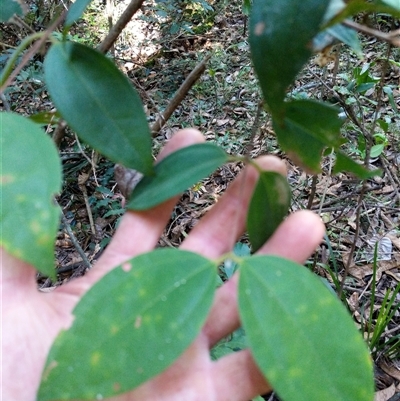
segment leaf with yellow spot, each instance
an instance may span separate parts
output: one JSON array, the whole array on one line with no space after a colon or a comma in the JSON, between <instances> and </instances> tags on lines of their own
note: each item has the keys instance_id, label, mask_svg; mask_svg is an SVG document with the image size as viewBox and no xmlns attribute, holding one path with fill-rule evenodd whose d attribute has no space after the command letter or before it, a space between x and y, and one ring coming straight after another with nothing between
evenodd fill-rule
<instances>
[{"instance_id":1,"label":"leaf with yellow spot","mask_svg":"<svg viewBox=\"0 0 400 401\"><path fill-rule=\"evenodd\" d=\"M37 124L19 115L11 113L1 113L2 129L1 144L2 154L2 167L0 185L2 207L0 211L0 216L2 236L0 240L0 245L6 249L10 254L31 264L42 273L53 278L55 277L54 266L54 242L59 223L59 209L54 205L53 197L61 189L61 165L55 145Z\"/></svg>"},{"instance_id":2,"label":"leaf with yellow spot","mask_svg":"<svg viewBox=\"0 0 400 401\"><path fill-rule=\"evenodd\" d=\"M286 401L319 401L323 400L336 401L373 401L374 392L373 369L368 350L351 317L341 303L321 281L307 269L293 262L274 256L254 256L243 259L240 263L239 290L239 309L242 325L246 332L249 346L259 367L280 398Z\"/></svg>"},{"instance_id":3,"label":"leaf with yellow spot","mask_svg":"<svg viewBox=\"0 0 400 401\"><path fill-rule=\"evenodd\" d=\"M149 253L141 255L129 261L130 269L119 267L111 271L93 286L84 296L73 312L75 317L72 327L56 339L49 354L38 395L38 401L87 399L95 399L100 394L104 399L126 392L165 370L170 364L182 354L198 335L210 310L215 289L216 263L196 254L175 249L160 249ZM113 302L117 299L125 302Z\"/></svg>"},{"instance_id":4,"label":"leaf with yellow spot","mask_svg":"<svg viewBox=\"0 0 400 401\"><path fill-rule=\"evenodd\" d=\"M297 0L253 0L250 21L250 44L253 64L259 79L264 98L277 118L283 107L287 88L291 83L312 54L312 39L318 33L328 6L329 2L318 0L301 1Z\"/></svg>"}]
</instances>

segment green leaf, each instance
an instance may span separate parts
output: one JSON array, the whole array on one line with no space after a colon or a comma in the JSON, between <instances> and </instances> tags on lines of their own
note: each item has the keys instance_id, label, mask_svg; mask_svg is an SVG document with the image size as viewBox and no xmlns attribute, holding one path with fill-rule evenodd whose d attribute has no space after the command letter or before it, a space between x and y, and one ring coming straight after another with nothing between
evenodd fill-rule
<instances>
[{"instance_id":1,"label":"green leaf","mask_svg":"<svg viewBox=\"0 0 400 401\"><path fill-rule=\"evenodd\" d=\"M372 145L370 153L370 157L373 158L379 157L382 153L385 147L385 144L378 144L373 146Z\"/></svg>"},{"instance_id":2,"label":"green leaf","mask_svg":"<svg viewBox=\"0 0 400 401\"><path fill-rule=\"evenodd\" d=\"M242 10L243 14L247 16L249 15L251 10L252 2L251 0L243 0L242 5Z\"/></svg>"},{"instance_id":3,"label":"green leaf","mask_svg":"<svg viewBox=\"0 0 400 401\"><path fill-rule=\"evenodd\" d=\"M362 12L371 13L382 13L391 15L394 17L400 17L400 3L396 0L387 0L368 2L364 0L353 0L348 2L345 8L334 17L329 23L329 25L333 25L340 22L349 17L353 16Z\"/></svg>"},{"instance_id":4,"label":"green leaf","mask_svg":"<svg viewBox=\"0 0 400 401\"><path fill-rule=\"evenodd\" d=\"M342 171L348 171L353 173L361 179L365 179L379 174L379 170L371 173L341 152L339 148L345 141L340 134L340 128L343 122L338 116L338 110L334 107L318 102L307 100L297 100L284 103L285 109L283 122L273 122L278 141L281 147L293 161L308 171L315 174L320 172L320 166L324 149L329 148L333 148L336 152L336 164L333 170L336 173Z\"/></svg>"},{"instance_id":5,"label":"green leaf","mask_svg":"<svg viewBox=\"0 0 400 401\"><path fill-rule=\"evenodd\" d=\"M341 11L346 7L346 3L342 0L330 0L329 3L327 11L324 17L324 22L326 22L330 20Z\"/></svg>"},{"instance_id":6,"label":"green leaf","mask_svg":"<svg viewBox=\"0 0 400 401\"><path fill-rule=\"evenodd\" d=\"M320 165L323 150L327 147L333 148L337 148L344 142L340 135L340 128L343 122L338 116L338 110L331 106L313 101L305 100L298 100L285 103L285 117L283 122L274 121L274 128L278 138L279 143L283 150L297 163L307 170L316 173L320 172Z\"/></svg>"},{"instance_id":7,"label":"green leaf","mask_svg":"<svg viewBox=\"0 0 400 401\"><path fill-rule=\"evenodd\" d=\"M45 77L50 94L61 115L78 135L91 146L114 162L122 164L129 168L135 169L145 174L153 174L153 161L151 153L151 136L140 98L127 79L107 57L97 51L77 43L63 42L52 46L45 60Z\"/></svg>"},{"instance_id":8,"label":"green leaf","mask_svg":"<svg viewBox=\"0 0 400 401\"><path fill-rule=\"evenodd\" d=\"M154 167L155 173L153 176L145 176L138 184L133 191L129 202L127 208L133 210L143 210L151 208L180 193L214 171L218 167L228 161L228 156L222 149L215 145L210 143L203 143L189 146L181 149L171 154L165 158Z\"/></svg>"},{"instance_id":9,"label":"green leaf","mask_svg":"<svg viewBox=\"0 0 400 401\"><path fill-rule=\"evenodd\" d=\"M297 74L311 55L312 48L311 43L313 38L318 32L325 15L329 2L317 0L300 1L296 0L254 0L251 11L250 28L250 44L253 63L258 76L264 97L272 112L278 114L283 105L287 87L291 84Z\"/></svg>"},{"instance_id":10,"label":"green leaf","mask_svg":"<svg viewBox=\"0 0 400 401\"><path fill-rule=\"evenodd\" d=\"M386 4L396 10L400 11L400 4L398 0L382 0L382 3Z\"/></svg>"},{"instance_id":11,"label":"green leaf","mask_svg":"<svg viewBox=\"0 0 400 401\"><path fill-rule=\"evenodd\" d=\"M340 24L334 26L329 28L328 27L326 31L334 37L343 43L349 46L358 55L356 56L362 57L363 55L361 44L357 32L353 29L347 27Z\"/></svg>"},{"instance_id":12,"label":"green leaf","mask_svg":"<svg viewBox=\"0 0 400 401\"><path fill-rule=\"evenodd\" d=\"M87 292L74 310L75 319L71 328L60 335L56 340L50 352L43 374L38 396L38 401L84 399L102 399L129 391L166 369L182 354L198 335L210 310L215 289L216 264L196 254L175 249L160 249L134 258L108 273Z\"/></svg>"},{"instance_id":13,"label":"green leaf","mask_svg":"<svg viewBox=\"0 0 400 401\"><path fill-rule=\"evenodd\" d=\"M384 85L383 90L388 96L389 102L395 114L399 115L400 113L400 112L397 108L395 100L393 95L393 91L391 87L389 86L385 86ZM394 65L398 64L397 67L400 67L400 63L397 63L393 61ZM387 130L386 128L385 132Z\"/></svg>"},{"instance_id":14,"label":"green leaf","mask_svg":"<svg viewBox=\"0 0 400 401\"><path fill-rule=\"evenodd\" d=\"M260 174L258 182L251 199L247 217L247 228L253 252L255 252L266 242L283 220L287 213L289 208L291 195L289 186L285 177L278 173L266 171Z\"/></svg>"},{"instance_id":15,"label":"green leaf","mask_svg":"<svg viewBox=\"0 0 400 401\"><path fill-rule=\"evenodd\" d=\"M49 137L34 123L19 115L10 113L1 113L2 126L1 145L2 152L0 196L2 204L0 210L1 232L1 246L14 256L31 264L42 273L55 279L54 262L54 244L59 222L59 208L54 205L53 197L61 188L61 165L55 145Z\"/></svg>"},{"instance_id":16,"label":"green leaf","mask_svg":"<svg viewBox=\"0 0 400 401\"><path fill-rule=\"evenodd\" d=\"M15 0L1 0L0 11L0 22L5 22L9 21L14 15L24 16L24 8L26 8L25 4L20 0L19 1Z\"/></svg>"},{"instance_id":17,"label":"green leaf","mask_svg":"<svg viewBox=\"0 0 400 401\"><path fill-rule=\"evenodd\" d=\"M67 29L76 21L81 17L85 10L92 0L76 0L70 7L67 14L65 22L65 26Z\"/></svg>"},{"instance_id":18,"label":"green leaf","mask_svg":"<svg viewBox=\"0 0 400 401\"><path fill-rule=\"evenodd\" d=\"M307 269L292 262L275 256L255 256L242 260L239 281L239 308L241 320L253 355L259 367L280 398L286 401L372 401L374 396L374 385L372 364L367 347L350 316L342 304L325 286L321 281Z\"/></svg>"},{"instance_id":19,"label":"green leaf","mask_svg":"<svg viewBox=\"0 0 400 401\"><path fill-rule=\"evenodd\" d=\"M240 326L240 328L236 330L227 337L218 342L211 350L210 355L212 360L216 360L233 352L236 352L244 349L248 347L244 330Z\"/></svg>"},{"instance_id":20,"label":"green leaf","mask_svg":"<svg viewBox=\"0 0 400 401\"><path fill-rule=\"evenodd\" d=\"M337 150L336 155L336 161L335 165L333 169L333 174L336 174L340 172L345 171L351 172L361 179L368 179L381 174L382 173L379 169L371 171L366 170L364 166L356 162L342 152Z\"/></svg>"},{"instance_id":21,"label":"green leaf","mask_svg":"<svg viewBox=\"0 0 400 401\"><path fill-rule=\"evenodd\" d=\"M32 115L31 114L28 118L32 121L38 124L45 125L50 124L55 125L59 122L60 116L58 112L56 111L45 111Z\"/></svg>"}]
</instances>

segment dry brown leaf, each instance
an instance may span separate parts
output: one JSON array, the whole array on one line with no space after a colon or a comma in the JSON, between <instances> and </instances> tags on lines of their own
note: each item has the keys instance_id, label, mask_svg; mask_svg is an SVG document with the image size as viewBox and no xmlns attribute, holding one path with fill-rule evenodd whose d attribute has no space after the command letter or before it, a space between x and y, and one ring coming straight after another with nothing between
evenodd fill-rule
<instances>
[{"instance_id":1,"label":"dry brown leaf","mask_svg":"<svg viewBox=\"0 0 400 401\"><path fill-rule=\"evenodd\" d=\"M353 264L349 267L349 274L357 278L362 279L367 275L373 275L373 263L372 263L361 266L357 266ZM390 261L378 261L378 267L376 276L376 280L379 281L382 275L382 273L395 268L400 267L400 262L396 256Z\"/></svg>"},{"instance_id":2,"label":"dry brown leaf","mask_svg":"<svg viewBox=\"0 0 400 401\"><path fill-rule=\"evenodd\" d=\"M67 239L59 239L61 240L56 240L55 245L55 246L63 248L69 248L73 246L71 240Z\"/></svg>"},{"instance_id":3,"label":"dry brown leaf","mask_svg":"<svg viewBox=\"0 0 400 401\"><path fill-rule=\"evenodd\" d=\"M356 225L357 227L356 220L356 215L354 214L347 219L347 224L354 230L356 230Z\"/></svg>"},{"instance_id":4,"label":"dry brown leaf","mask_svg":"<svg viewBox=\"0 0 400 401\"><path fill-rule=\"evenodd\" d=\"M353 292L349 298L348 297L347 302L351 311L354 312L358 310L359 302L359 295L357 292Z\"/></svg>"},{"instance_id":5,"label":"dry brown leaf","mask_svg":"<svg viewBox=\"0 0 400 401\"><path fill-rule=\"evenodd\" d=\"M376 392L375 394L374 401L387 401L394 395L396 390L394 385L392 382L392 385L387 388Z\"/></svg>"},{"instance_id":6,"label":"dry brown leaf","mask_svg":"<svg viewBox=\"0 0 400 401\"><path fill-rule=\"evenodd\" d=\"M386 271L386 274L392 277L398 282L400 282L400 272L398 272Z\"/></svg>"},{"instance_id":7,"label":"dry brown leaf","mask_svg":"<svg viewBox=\"0 0 400 401\"><path fill-rule=\"evenodd\" d=\"M392 364L384 360L382 360L379 366L383 371L395 379L400 381L400 370Z\"/></svg>"},{"instance_id":8,"label":"dry brown leaf","mask_svg":"<svg viewBox=\"0 0 400 401\"><path fill-rule=\"evenodd\" d=\"M216 120L217 127L218 126L222 126L226 124L231 120L228 119L219 119L221 120Z\"/></svg>"},{"instance_id":9,"label":"dry brown leaf","mask_svg":"<svg viewBox=\"0 0 400 401\"><path fill-rule=\"evenodd\" d=\"M85 173L81 173L80 175L79 173L78 180L78 185L83 185L87 182L89 178L89 174Z\"/></svg>"},{"instance_id":10,"label":"dry brown leaf","mask_svg":"<svg viewBox=\"0 0 400 401\"><path fill-rule=\"evenodd\" d=\"M382 189L378 190L375 191L376 194L385 194L392 193L394 191L394 187L391 185L386 185L388 186L384 186Z\"/></svg>"},{"instance_id":11,"label":"dry brown leaf","mask_svg":"<svg viewBox=\"0 0 400 401\"><path fill-rule=\"evenodd\" d=\"M387 234L386 236L391 240L393 245L398 249L400 250L400 238L393 234Z\"/></svg>"}]
</instances>

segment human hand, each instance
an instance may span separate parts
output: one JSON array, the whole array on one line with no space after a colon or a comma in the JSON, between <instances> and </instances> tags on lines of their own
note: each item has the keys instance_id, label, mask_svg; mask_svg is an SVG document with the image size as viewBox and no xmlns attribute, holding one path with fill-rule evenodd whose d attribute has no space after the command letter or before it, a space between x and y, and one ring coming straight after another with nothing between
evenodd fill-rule
<instances>
[{"instance_id":1,"label":"human hand","mask_svg":"<svg viewBox=\"0 0 400 401\"><path fill-rule=\"evenodd\" d=\"M37 292L34 268L2 251L2 274L1 278L3 327L2 333L3 377L2 397L6 401L31 401L35 399L46 357L55 338L61 329L69 328L73 319L72 310L85 292L108 271L130 258L153 249L167 223L176 200L175 198L146 212L126 212L112 241L93 269L84 276L58 288L51 293ZM249 351L245 350L228 355L215 362L210 360L209 351L214 344L240 326L237 304L237 274L217 290L214 303L205 325L197 338L181 357L164 372L131 392L112 398L116 401L195 401L199 400L216 401L246 401L259 394L268 392L270 388L257 367ZM210 258L216 258L231 250L237 239L244 230L249 199L257 179L257 173L253 167L246 167L220 200L192 231L180 247ZM279 255L303 263L321 240L324 230L323 224L317 216L307 211L301 211L288 217L258 253ZM201 134L194 130L183 130L175 135L160 154L161 158L181 147L203 141ZM265 156L256 161L262 169L286 174L284 163L275 157Z\"/></svg>"}]
</instances>

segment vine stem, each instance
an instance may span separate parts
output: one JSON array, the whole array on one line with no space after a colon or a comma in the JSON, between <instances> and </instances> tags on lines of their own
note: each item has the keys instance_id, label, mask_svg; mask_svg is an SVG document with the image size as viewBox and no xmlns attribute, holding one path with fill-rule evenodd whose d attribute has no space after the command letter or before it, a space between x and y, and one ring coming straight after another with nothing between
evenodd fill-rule
<instances>
[{"instance_id":1,"label":"vine stem","mask_svg":"<svg viewBox=\"0 0 400 401\"><path fill-rule=\"evenodd\" d=\"M116 23L110 30L107 36L97 48L100 52L105 53L111 48L122 31L129 22L135 13L139 10L142 5L144 0L132 0Z\"/></svg>"},{"instance_id":2,"label":"vine stem","mask_svg":"<svg viewBox=\"0 0 400 401\"><path fill-rule=\"evenodd\" d=\"M28 36L22 40L20 44L15 50L12 55L7 62L3 70L0 79L1 93L7 85L4 85L11 73L15 64L16 64L18 58L23 51L33 42L44 36L44 32L36 32Z\"/></svg>"},{"instance_id":3,"label":"vine stem","mask_svg":"<svg viewBox=\"0 0 400 401\"><path fill-rule=\"evenodd\" d=\"M341 22L343 25L362 33L370 36L375 37L381 40L389 43L395 46L400 46L400 29L394 30L388 33L384 33L369 27L360 24L351 20L347 19Z\"/></svg>"},{"instance_id":4,"label":"vine stem","mask_svg":"<svg viewBox=\"0 0 400 401\"><path fill-rule=\"evenodd\" d=\"M65 229L70 237L71 241L78 253L80 255L85 266L89 269L91 268L91 265L85 253L79 244L63 212L61 207L60 206L61 214L61 219Z\"/></svg>"},{"instance_id":5,"label":"vine stem","mask_svg":"<svg viewBox=\"0 0 400 401\"><path fill-rule=\"evenodd\" d=\"M160 130L186 96L189 91L204 72L206 67L207 62L210 60L211 56L207 55L191 72L186 78L174 96L168 104L165 110L151 127L151 130L153 137L157 135Z\"/></svg>"},{"instance_id":6,"label":"vine stem","mask_svg":"<svg viewBox=\"0 0 400 401\"><path fill-rule=\"evenodd\" d=\"M38 32L29 36L25 38L17 48L13 55L6 65L0 79L0 93L3 93L4 89L11 84L11 83L16 77L20 72L24 66L28 63L30 59L40 48L46 41L51 34L55 29L64 19L66 15L65 10L46 30L42 32ZM38 40L27 52L22 59L18 66L12 71L15 63L20 54L35 40Z\"/></svg>"}]
</instances>

